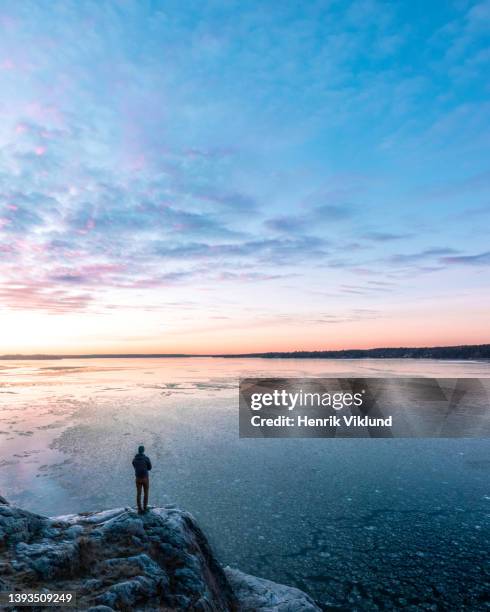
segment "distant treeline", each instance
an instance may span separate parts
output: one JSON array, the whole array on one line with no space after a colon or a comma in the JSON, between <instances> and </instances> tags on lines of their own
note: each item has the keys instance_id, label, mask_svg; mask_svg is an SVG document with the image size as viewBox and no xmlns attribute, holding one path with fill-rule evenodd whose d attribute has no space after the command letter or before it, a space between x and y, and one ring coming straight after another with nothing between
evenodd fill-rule
<instances>
[{"instance_id":1,"label":"distant treeline","mask_svg":"<svg viewBox=\"0 0 490 612\"><path fill-rule=\"evenodd\" d=\"M183 354L91 354L69 355L48 355L44 354L30 355L0 355L0 360L38 360L71 359L132 358L178 358L205 357L228 358L280 358L301 359L306 358L329 359L387 358L448 359L466 360L473 359L490 359L490 343L481 345L465 345L459 346L411 348L406 347L394 348L359 349L312 351L275 352L236 354L205 354L201 355Z\"/></svg>"},{"instance_id":2,"label":"distant treeline","mask_svg":"<svg viewBox=\"0 0 490 612\"><path fill-rule=\"evenodd\" d=\"M444 359L466 360L471 359L490 359L490 344L482 345L468 345L444 347L428 347L410 348L406 347L392 348L358 349L315 351L272 352L248 354L220 355L220 357L261 358L303 359L308 358L333 359L386 358Z\"/></svg>"}]
</instances>

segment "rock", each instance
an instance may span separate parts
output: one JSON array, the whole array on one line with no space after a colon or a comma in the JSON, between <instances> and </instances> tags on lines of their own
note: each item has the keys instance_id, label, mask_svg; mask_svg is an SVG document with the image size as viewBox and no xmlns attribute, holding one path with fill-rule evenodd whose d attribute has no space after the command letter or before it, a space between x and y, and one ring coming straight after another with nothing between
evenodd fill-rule
<instances>
[{"instance_id":1,"label":"rock","mask_svg":"<svg viewBox=\"0 0 490 612\"><path fill-rule=\"evenodd\" d=\"M38 535L43 533L45 528L49 523L49 519L16 508L9 505L0 504L0 550L8 546L10 546L18 542L29 542Z\"/></svg>"},{"instance_id":2,"label":"rock","mask_svg":"<svg viewBox=\"0 0 490 612\"><path fill-rule=\"evenodd\" d=\"M204 535L190 514L173 506L152 509L143 516L128 508L50 518L37 515L13 506L0 504L0 590L61 590L77 592L77 609L91 612L179 610L202 612L316 612L320 610L308 596L299 590L250 576L229 568L224 571L214 556Z\"/></svg>"},{"instance_id":3,"label":"rock","mask_svg":"<svg viewBox=\"0 0 490 612\"><path fill-rule=\"evenodd\" d=\"M293 587L286 586L267 580L248 575L231 568L225 568L225 573L240 604L240 612L316 612L320 609L311 598L300 590Z\"/></svg>"},{"instance_id":4,"label":"rock","mask_svg":"<svg viewBox=\"0 0 490 612\"><path fill-rule=\"evenodd\" d=\"M9 503L5 498L0 495L0 504L9 505Z\"/></svg>"}]
</instances>

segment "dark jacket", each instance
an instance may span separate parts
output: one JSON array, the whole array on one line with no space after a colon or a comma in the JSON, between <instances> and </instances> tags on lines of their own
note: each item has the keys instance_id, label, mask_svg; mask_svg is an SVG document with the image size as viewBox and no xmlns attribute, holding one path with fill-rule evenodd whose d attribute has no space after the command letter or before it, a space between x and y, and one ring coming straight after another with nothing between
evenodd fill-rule
<instances>
[{"instance_id":1,"label":"dark jacket","mask_svg":"<svg viewBox=\"0 0 490 612\"><path fill-rule=\"evenodd\" d=\"M139 454L138 452L135 456L132 462L133 468L134 466L135 474L136 478L144 478L148 477L148 473L152 468L151 462L149 458L144 454Z\"/></svg>"}]
</instances>

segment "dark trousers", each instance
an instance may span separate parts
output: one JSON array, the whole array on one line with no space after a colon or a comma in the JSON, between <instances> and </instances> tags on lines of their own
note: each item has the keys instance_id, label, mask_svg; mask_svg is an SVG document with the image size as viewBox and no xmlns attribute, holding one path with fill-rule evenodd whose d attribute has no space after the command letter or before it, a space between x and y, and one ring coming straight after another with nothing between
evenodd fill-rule
<instances>
[{"instance_id":1,"label":"dark trousers","mask_svg":"<svg viewBox=\"0 0 490 612\"><path fill-rule=\"evenodd\" d=\"M135 481L136 482L137 500L137 505L139 510L144 509L146 510L148 504L149 488L149 478L145 477L139 478L137 477ZM143 506L143 509L141 505L141 497L142 489L144 493Z\"/></svg>"}]
</instances>

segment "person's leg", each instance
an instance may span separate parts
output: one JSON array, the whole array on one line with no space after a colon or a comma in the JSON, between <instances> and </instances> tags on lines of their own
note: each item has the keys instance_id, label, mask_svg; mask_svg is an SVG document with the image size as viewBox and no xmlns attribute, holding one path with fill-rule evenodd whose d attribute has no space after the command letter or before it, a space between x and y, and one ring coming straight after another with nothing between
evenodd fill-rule
<instances>
[{"instance_id":1,"label":"person's leg","mask_svg":"<svg viewBox=\"0 0 490 612\"><path fill-rule=\"evenodd\" d=\"M138 479L136 479L137 502L138 511L140 512L142 511L141 500L142 486L143 488L142 482Z\"/></svg>"},{"instance_id":2,"label":"person's leg","mask_svg":"<svg viewBox=\"0 0 490 612\"><path fill-rule=\"evenodd\" d=\"M144 480L143 484L144 496L144 508L145 512L147 510L149 494L149 479L148 477Z\"/></svg>"}]
</instances>

